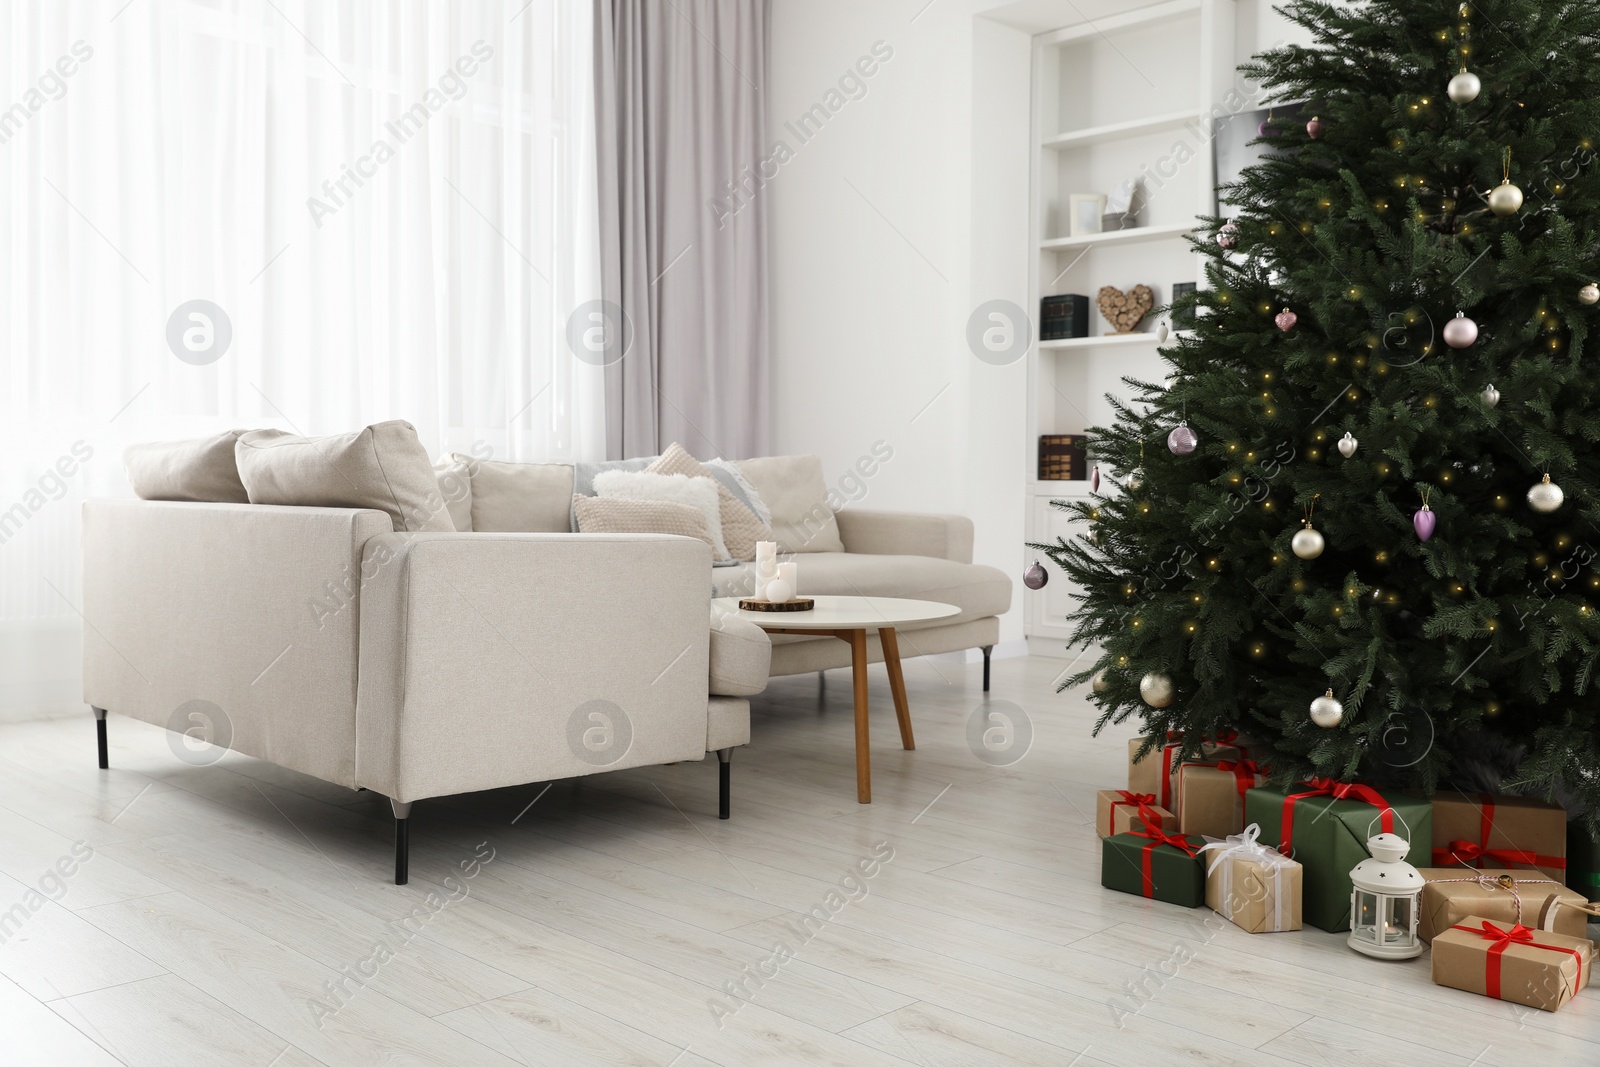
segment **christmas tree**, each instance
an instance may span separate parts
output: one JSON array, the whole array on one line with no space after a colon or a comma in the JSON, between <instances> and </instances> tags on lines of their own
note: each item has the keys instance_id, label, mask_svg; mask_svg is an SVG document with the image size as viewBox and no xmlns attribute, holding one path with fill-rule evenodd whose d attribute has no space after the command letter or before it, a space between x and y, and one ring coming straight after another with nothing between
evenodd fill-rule
<instances>
[{"instance_id":1,"label":"christmas tree","mask_svg":"<svg viewBox=\"0 0 1600 1067\"><path fill-rule=\"evenodd\" d=\"M1277 100L1306 102L1294 121L1275 115L1260 130L1269 154L1221 193L1239 214L1205 219L1194 245L1207 259L1207 284L1173 309L1196 312L1195 328L1162 349L1173 371L1165 383L1130 380L1114 426L1089 430L1091 455L1116 478L1085 503L1056 502L1082 519L1086 535L1039 546L1084 592L1071 620L1100 659L1065 685L1092 681L1102 726L1141 715L1150 734L1184 730L1190 755L1201 736L1236 728L1269 744L1278 783L1318 776L1432 790L1450 782L1556 799L1575 811L1600 814L1600 497L1600 350L1587 339L1600 296L1600 3L1547 0L1375 0L1351 5L1298 0L1281 10L1313 36L1311 45L1274 48L1240 68Z\"/></svg>"}]
</instances>

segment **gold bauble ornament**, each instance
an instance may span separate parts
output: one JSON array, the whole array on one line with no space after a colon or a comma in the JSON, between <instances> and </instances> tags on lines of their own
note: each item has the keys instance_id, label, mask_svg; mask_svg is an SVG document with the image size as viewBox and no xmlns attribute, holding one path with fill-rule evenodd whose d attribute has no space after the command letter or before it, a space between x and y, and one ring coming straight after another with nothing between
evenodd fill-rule
<instances>
[{"instance_id":1,"label":"gold bauble ornament","mask_svg":"<svg viewBox=\"0 0 1600 1067\"><path fill-rule=\"evenodd\" d=\"M1140 695L1147 704L1156 708L1164 708L1172 704L1175 694L1174 686L1169 675L1153 672L1142 677L1140 684Z\"/></svg>"},{"instance_id":2,"label":"gold bauble ornament","mask_svg":"<svg viewBox=\"0 0 1600 1067\"><path fill-rule=\"evenodd\" d=\"M1513 184L1507 179L1493 189L1489 195L1488 202L1490 209L1495 215L1503 217L1515 214L1523 205L1524 195L1520 188Z\"/></svg>"}]
</instances>

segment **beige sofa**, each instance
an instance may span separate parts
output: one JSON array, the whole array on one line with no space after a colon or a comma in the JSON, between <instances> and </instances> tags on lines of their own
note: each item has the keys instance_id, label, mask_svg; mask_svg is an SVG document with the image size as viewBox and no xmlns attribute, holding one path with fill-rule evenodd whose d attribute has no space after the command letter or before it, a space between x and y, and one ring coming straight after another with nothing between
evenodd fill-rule
<instances>
[{"instance_id":1,"label":"beige sofa","mask_svg":"<svg viewBox=\"0 0 1600 1067\"><path fill-rule=\"evenodd\" d=\"M396 884L406 883L410 805L427 798L719 755L721 817L728 817L729 755L749 740L748 697L767 683L768 644L758 628L733 618L709 628L708 547L691 539L646 535L395 532L390 515L371 509L184 502L95 500L84 504L84 696L99 718L100 766L107 766L105 715L109 710L184 733L203 724L207 740L336 784L389 796L396 820Z\"/></svg>"}]
</instances>

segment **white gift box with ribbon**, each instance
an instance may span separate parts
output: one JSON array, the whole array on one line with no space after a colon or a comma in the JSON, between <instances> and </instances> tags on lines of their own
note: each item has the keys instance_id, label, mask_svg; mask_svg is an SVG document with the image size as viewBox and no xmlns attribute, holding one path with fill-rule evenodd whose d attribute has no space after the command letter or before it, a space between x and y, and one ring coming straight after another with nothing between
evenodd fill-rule
<instances>
[{"instance_id":1,"label":"white gift box with ribbon","mask_svg":"<svg viewBox=\"0 0 1600 1067\"><path fill-rule=\"evenodd\" d=\"M1302 866L1275 849L1260 843L1261 826L1252 822L1242 833L1221 839L1207 837L1199 853L1214 852L1206 874L1207 906L1250 933L1293 931L1301 928Z\"/></svg>"}]
</instances>

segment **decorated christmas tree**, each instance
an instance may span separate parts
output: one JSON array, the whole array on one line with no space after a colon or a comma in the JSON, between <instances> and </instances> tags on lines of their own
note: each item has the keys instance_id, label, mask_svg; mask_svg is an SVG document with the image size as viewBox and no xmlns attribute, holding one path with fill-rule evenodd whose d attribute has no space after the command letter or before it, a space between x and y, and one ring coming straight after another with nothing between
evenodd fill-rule
<instances>
[{"instance_id":1,"label":"decorated christmas tree","mask_svg":"<svg viewBox=\"0 0 1600 1067\"><path fill-rule=\"evenodd\" d=\"M1150 735L1183 730L1188 744L1233 728L1266 742L1279 783L1317 776L1431 790L1447 783L1555 799L1576 812L1600 813L1600 345L1588 337L1600 309L1600 5L1590 0L1374 0L1350 5L1299 0L1282 10L1312 34L1312 44L1269 50L1241 69L1278 101L1305 101L1299 117L1262 123L1263 160L1221 192L1238 214L1204 220L1195 246L1207 259L1207 284L1174 309L1196 312L1195 328L1162 348L1172 374L1164 383L1130 380L1114 426L1090 430L1090 452L1110 477L1087 503L1057 503L1082 519L1085 535L1039 546L1084 592L1072 619L1099 660L1065 684L1092 682L1099 724L1141 716Z\"/></svg>"}]
</instances>

